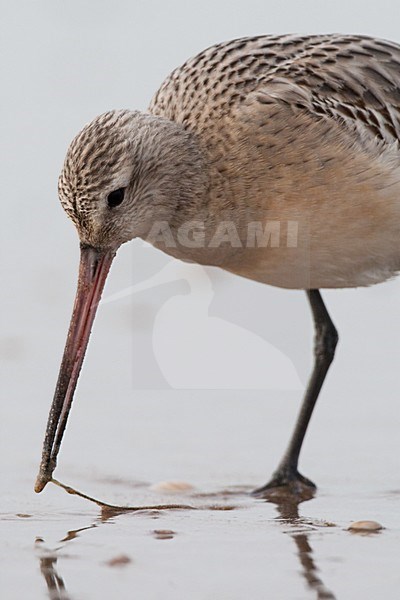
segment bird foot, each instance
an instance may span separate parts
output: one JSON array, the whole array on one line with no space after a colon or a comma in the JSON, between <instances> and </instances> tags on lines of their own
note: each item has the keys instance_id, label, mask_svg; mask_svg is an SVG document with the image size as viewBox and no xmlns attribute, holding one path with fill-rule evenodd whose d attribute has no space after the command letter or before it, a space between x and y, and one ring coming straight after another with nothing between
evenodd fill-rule
<instances>
[{"instance_id":1,"label":"bird foot","mask_svg":"<svg viewBox=\"0 0 400 600\"><path fill-rule=\"evenodd\" d=\"M266 485L255 490L251 493L254 497L273 501L281 501L290 500L300 502L313 498L317 489L315 484L310 480L302 475L296 470L285 468L277 471Z\"/></svg>"}]
</instances>

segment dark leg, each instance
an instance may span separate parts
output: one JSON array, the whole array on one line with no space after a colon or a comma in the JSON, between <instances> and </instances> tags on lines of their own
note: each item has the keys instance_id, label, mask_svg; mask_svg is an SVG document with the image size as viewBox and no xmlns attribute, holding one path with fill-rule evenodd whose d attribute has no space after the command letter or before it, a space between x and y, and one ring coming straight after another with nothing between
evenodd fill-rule
<instances>
[{"instance_id":1,"label":"dark leg","mask_svg":"<svg viewBox=\"0 0 400 600\"><path fill-rule=\"evenodd\" d=\"M285 453L278 467L269 483L253 492L256 497L267 497L269 493L280 488L296 494L300 493L305 488L315 489L316 485L298 472L298 465L299 455L308 425L320 391L333 358L338 339L338 334L324 304L319 289L307 290L307 295L311 306L315 328L315 359L314 366L291 440Z\"/></svg>"}]
</instances>

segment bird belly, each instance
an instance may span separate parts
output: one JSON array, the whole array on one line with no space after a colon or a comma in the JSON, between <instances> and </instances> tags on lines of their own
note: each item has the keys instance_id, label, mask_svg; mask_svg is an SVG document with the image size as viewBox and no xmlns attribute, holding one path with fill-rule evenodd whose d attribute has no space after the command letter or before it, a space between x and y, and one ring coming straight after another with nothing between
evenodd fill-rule
<instances>
[{"instance_id":1,"label":"bird belly","mask_svg":"<svg viewBox=\"0 0 400 600\"><path fill-rule=\"evenodd\" d=\"M316 259L299 259L287 256L285 258L281 255L279 260L270 258L253 260L251 265L238 264L225 267L229 271L238 275L260 282L274 286L289 289L309 289L334 288L363 287L383 282L397 275L400 270L400 263L391 260L389 265L377 261L376 264L361 264L361 260L354 264L349 260L347 264L339 264L333 260L324 259L320 262Z\"/></svg>"},{"instance_id":2,"label":"bird belly","mask_svg":"<svg viewBox=\"0 0 400 600\"><path fill-rule=\"evenodd\" d=\"M358 287L380 283L396 275L400 269L400 185L388 186L388 179L369 185L348 187L339 184L337 190L330 188L324 197L324 187L316 188L314 195L310 191L306 197L302 196L301 190L292 196L271 201L267 214L258 228L258 236L254 234L254 222L250 221L241 230L241 248L236 249L221 266L227 270L255 280L279 287L297 289ZM249 235L249 227L253 229Z\"/></svg>"}]
</instances>

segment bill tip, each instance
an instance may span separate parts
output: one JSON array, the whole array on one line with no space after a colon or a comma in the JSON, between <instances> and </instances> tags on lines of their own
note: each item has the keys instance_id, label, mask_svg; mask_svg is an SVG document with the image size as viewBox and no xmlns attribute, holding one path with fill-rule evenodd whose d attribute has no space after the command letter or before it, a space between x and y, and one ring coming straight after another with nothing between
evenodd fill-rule
<instances>
[{"instance_id":1,"label":"bill tip","mask_svg":"<svg viewBox=\"0 0 400 600\"><path fill-rule=\"evenodd\" d=\"M41 475L40 473L37 478L34 486L34 490L36 493L40 493L45 487L50 479L43 477L42 473Z\"/></svg>"}]
</instances>

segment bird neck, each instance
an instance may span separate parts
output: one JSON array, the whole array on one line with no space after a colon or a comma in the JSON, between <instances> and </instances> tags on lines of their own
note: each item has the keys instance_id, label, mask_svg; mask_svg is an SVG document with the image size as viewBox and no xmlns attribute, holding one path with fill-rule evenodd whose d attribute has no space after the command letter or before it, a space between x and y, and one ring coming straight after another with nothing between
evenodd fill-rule
<instances>
[{"instance_id":1,"label":"bird neck","mask_svg":"<svg viewBox=\"0 0 400 600\"><path fill-rule=\"evenodd\" d=\"M225 265L238 251L239 244L236 238L241 235L240 214L229 178L215 158L216 152L207 146L197 132L187 129L184 124L173 121L157 115L149 115L149 128L146 132L146 141L149 142L149 134L153 139L151 145L152 157L145 157L147 165L151 159L158 165L162 164L165 171L160 178L160 187L166 200L152 215L152 220L146 224L146 240L163 251L177 258L205 265Z\"/></svg>"}]
</instances>

